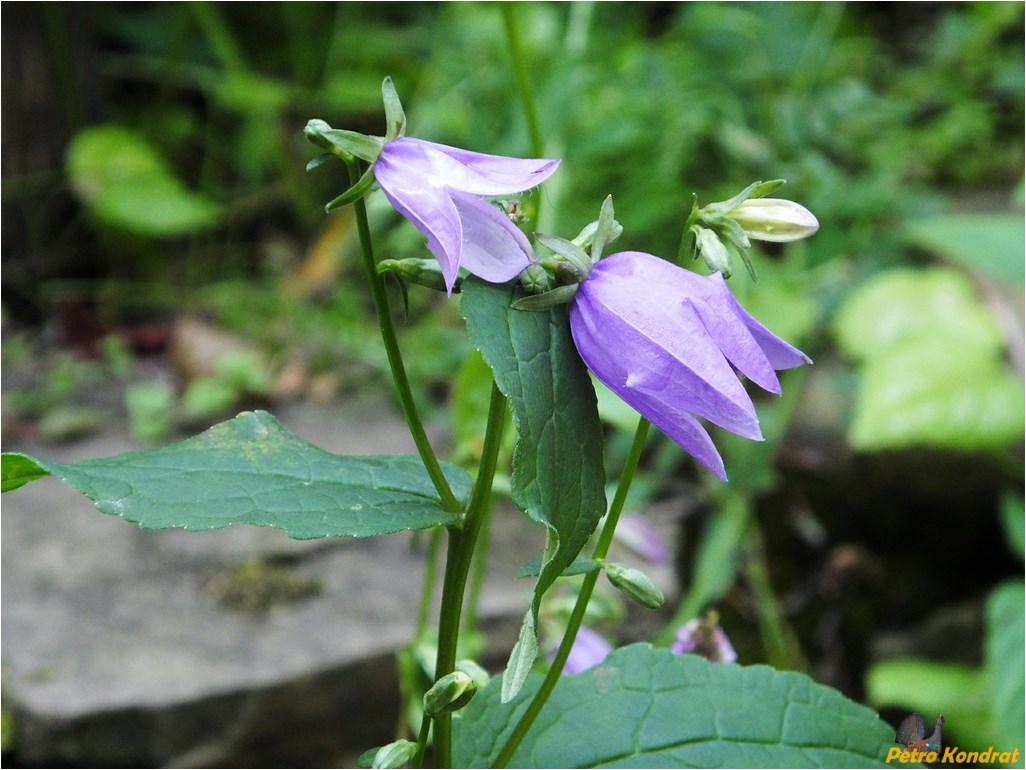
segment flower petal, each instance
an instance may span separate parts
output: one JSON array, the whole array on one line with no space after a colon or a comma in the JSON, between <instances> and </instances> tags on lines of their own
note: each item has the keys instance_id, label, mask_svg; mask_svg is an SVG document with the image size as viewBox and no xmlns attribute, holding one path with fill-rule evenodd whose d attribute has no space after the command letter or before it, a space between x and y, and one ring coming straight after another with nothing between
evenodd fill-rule
<instances>
[{"instance_id":1,"label":"flower petal","mask_svg":"<svg viewBox=\"0 0 1026 770\"><path fill-rule=\"evenodd\" d=\"M484 280L495 283L504 283L513 279L536 259L527 237L496 207L479 198L456 191L449 192L462 224L463 236L460 266Z\"/></svg>"},{"instance_id":2,"label":"flower petal","mask_svg":"<svg viewBox=\"0 0 1026 770\"><path fill-rule=\"evenodd\" d=\"M459 269L463 238L462 225L455 205L444 189L425 185L393 156L386 156L383 151L374 166L375 178L389 202L406 218L412 222L427 238L429 248L438 261L445 278L447 289L451 292ZM397 141L387 144L386 148L396 143Z\"/></svg>"},{"instance_id":3,"label":"flower petal","mask_svg":"<svg viewBox=\"0 0 1026 770\"><path fill-rule=\"evenodd\" d=\"M736 371L744 374L763 387L779 394L780 389L775 370L808 362L808 357L761 326L736 302L720 275L702 276L641 252L620 252L600 261L581 285L570 307L571 331L579 354L596 377L719 477L726 479L723 463L705 428L695 418L699 416L748 439L762 439L757 413Z\"/></svg>"},{"instance_id":4,"label":"flower petal","mask_svg":"<svg viewBox=\"0 0 1026 770\"><path fill-rule=\"evenodd\" d=\"M747 312L733 296L728 292L730 303L756 340L774 369L783 370L812 363L812 359L799 349L791 345L773 333Z\"/></svg>"},{"instance_id":5,"label":"flower petal","mask_svg":"<svg viewBox=\"0 0 1026 770\"><path fill-rule=\"evenodd\" d=\"M385 145L375 165L376 176L378 166L383 161L388 165L401 170L408 180L407 184L438 188L447 188L484 196L504 195L521 192L535 187L551 175L559 165L559 161L508 158L500 156L480 154L408 137L401 137Z\"/></svg>"},{"instance_id":6,"label":"flower petal","mask_svg":"<svg viewBox=\"0 0 1026 770\"><path fill-rule=\"evenodd\" d=\"M588 368L615 393L720 478L726 480L725 469L721 458L707 432L690 413L692 406L692 399L687 387L674 389L674 392L649 391L635 387L630 381L623 355L626 350L633 360L639 349L615 334L609 334L604 328L602 318L596 320L590 316L594 310L579 293L570 307L571 332L576 346Z\"/></svg>"},{"instance_id":7,"label":"flower petal","mask_svg":"<svg viewBox=\"0 0 1026 770\"><path fill-rule=\"evenodd\" d=\"M460 174L459 169L444 165L442 159L435 158L435 162L454 175L446 184L451 188L480 195L505 195L529 190L545 181L560 165L560 160L540 159L523 159L479 153L432 142L412 139L407 141L418 141L430 150L445 156L464 169L467 176L462 184L454 178ZM477 188L478 184L486 186L487 190Z\"/></svg>"},{"instance_id":8,"label":"flower petal","mask_svg":"<svg viewBox=\"0 0 1026 770\"><path fill-rule=\"evenodd\" d=\"M655 283L638 266L647 261L663 261L637 252L622 252L601 260L581 287L572 306L578 309L578 326L588 326L596 341L590 353L596 364L615 380L609 383L596 368L591 369L617 393L626 388L678 405L731 431L755 440L761 439L757 416L750 398L694 308L684 300L688 296L690 277L703 278L678 267ZM578 348L590 368L591 364L578 343Z\"/></svg>"},{"instance_id":9,"label":"flower petal","mask_svg":"<svg viewBox=\"0 0 1026 770\"><path fill-rule=\"evenodd\" d=\"M575 639L563 670L564 675L578 674L603 662L612 650L612 645L599 634L586 626L581 626ZM554 660L558 645L549 654L550 662Z\"/></svg>"}]
</instances>

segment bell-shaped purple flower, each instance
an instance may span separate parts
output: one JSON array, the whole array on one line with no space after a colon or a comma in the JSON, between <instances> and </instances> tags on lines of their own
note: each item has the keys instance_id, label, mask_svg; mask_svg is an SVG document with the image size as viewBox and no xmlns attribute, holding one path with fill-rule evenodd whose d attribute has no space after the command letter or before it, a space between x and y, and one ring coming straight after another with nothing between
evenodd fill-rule
<instances>
[{"instance_id":1,"label":"bell-shaped purple flower","mask_svg":"<svg viewBox=\"0 0 1026 770\"><path fill-rule=\"evenodd\" d=\"M804 353L775 336L743 309L730 292L721 275L702 276L643 252L619 252L599 261L579 289L570 308L571 331L580 356L597 378L720 478L726 480L723 461L697 416L748 439L762 440L757 414L737 372L778 396L781 391L775 371L812 362Z\"/></svg>"},{"instance_id":2,"label":"bell-shaped purple flower","mask_svg":"<svg viewBox=\"0 0 1026 770\"><path fill-rule=\"evenodd\" d=\"M710 612L703 618L696 618L689 621L677 631L676 639L671 646L671 651L675 654L698 654L715 663L734 663L739 658L728 637L718 622L718 615L714 612Z\"/></svg>"},{"instance_id":3,"label":"bell-shaped purple flower","mask_svg":"<svg viewBox=\"0 0 1026 770\"><path fill-rule=\"evenodd\" d=\"M593 630L586 626L581 626L575 639L563 671L563 675L571 675L583 672L603 662L612 650L612 645L603 637ZM550 651L549 658L550 663L555 657L558 645Z\"/></svg>"},{"instance_id":4,"label":"bell-shaped purple flower","mask_svg":"<svg viewBox=\"0 0 1026 770\"><path fill-rule=\"evenodd\" d=\"M482 198L515 194L535 187L553 173L560 163L556 160L510 158L472 152L408 137L401 137L385 144L373 167L376 180L392 205L426 236L429 248L441 266L447 289L451 292L460 266L487 281L500 283L512 280L536 258L526 237L503 213Z\"/></svg>"}]
</instances>

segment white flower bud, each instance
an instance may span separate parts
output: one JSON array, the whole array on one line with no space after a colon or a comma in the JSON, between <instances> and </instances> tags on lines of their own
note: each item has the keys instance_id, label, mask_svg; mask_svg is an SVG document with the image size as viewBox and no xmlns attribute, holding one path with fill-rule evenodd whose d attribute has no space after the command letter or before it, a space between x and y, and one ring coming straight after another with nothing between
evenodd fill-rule
<instances>
[{"instance_id":1,"label":"white flower bud","mask_svg":"<svg viewBox=\"0 0 1026 770\"><path fill-rule=\"evenodd\" d=\"M726 214L739 223L750 238L758 240L774 242L788 242L802 239L813 235L819 228L819 222L809 210L799 204L789 200L770 198L747 199Z\"/></svg>"}]
</instances>

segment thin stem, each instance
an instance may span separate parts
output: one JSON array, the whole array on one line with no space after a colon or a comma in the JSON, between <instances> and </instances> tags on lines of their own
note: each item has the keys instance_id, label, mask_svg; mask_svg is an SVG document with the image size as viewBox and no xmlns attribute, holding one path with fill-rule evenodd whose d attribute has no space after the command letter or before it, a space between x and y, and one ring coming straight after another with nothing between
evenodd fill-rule
<instances>
[{"instance_id":1,"label":"thin stem","mask_svg":"<svg viewBox=\"0 0 1026 770\"><path fill-rule=\"evenodd\" d=\"M411 768L421 768L423 765L423 761L431 726L431 719L426 714L423 718L417 741L417 749L415 754L411 761Z\"/></svg>"},{"instance_id":2,"label":"thin stem","mask_svg":"<svg viewBox=\"0 0 1026 770\"><path fill-rule=\"evenodd\" d=\"M544 141L541 133L537 107L527 67L527 58L524 53L519 32L517 13L513 2L502 2L501 8L507 39L513 61L515 75L525 117L533 157L540 157L544 151Z\"/></svg>"},{"instance_id":3,"label":"thin stem","mask_svg":"<svg viewBox=\"0 0 1026 770\"><path fill-rule=\"evenodd\" d=\"M774 667L802 671L809 671L808 662L794 633L784 616L770 580L761 530L757 519L753 516L749 523L746 535L748 554L744 564L744 574L753 597L761 636L767 661Z\"/></svg>"},{"instance_id":4,"label":"thin stem","mask_svg":"<svg viewBox=\"0 0 1026 770\"><path fill-rule=\"evenodd\" d=\"M425 570L414 636L415 640L421 640L427 630L431 608L435 590L438 559L440 551L442 531L442 527L435 527L430 531L425 564Z\"/></svg>"},{"instance_id":5,"label":"thin stem","mask_svg":"<svg viewBox=\"0 0 1026 770\"><path fill-rule=\"evenodd\" d=\"M534 722L558 682L582 623L601 570L596 570L586 574L559 648L542 684L503 747L492 766L496 768L505 768ZM604 559L607 554L632 481L638 466L650 426L646 418L640 418L629 455L604 525L593 553L593 560Z\"/></svg>"},{"instance_id":6,"label":"thin stem","mask_svg":"<svg viewBox=\"0 0 1026 770\"><path fill-rule=\"evenodd\" d=\"M492 515L484 515L481 526L481 530L478 536L479 546L475 548L469 581L470 586L467 592L467 608L462 621L462 625L465 630L475 630L477 625L480 598L487 572L488 556L491 539Z\"/></svg>"},{"instance_id":7,"label":"thin stem","mask_svg":"<svg viewBox=\"0 0 1026 770\"><path fill-rule=\"evenodd\" d=\"M493 382L481 461L462 528L449 528L449 542L440 611L438 645L434 681L454 671L455 666L464 595L477 540L491 505L491 494L503 432L503 424L507 409L507 399ZM434 747L436 763L439 767L449 767L451 763L451 713L443 713L434 718Z\"/></svg>"},{"instance_id":8,"label":"thin stem","mask_svg":"<svg viewBox=\"0 0 1026 770\"><path fill-rule=\"evenodd\" d=\"M418 452L445 509L451 512L459 512L461 507L442 471L441 467L427 436L417 409L398 344L384 283L378 272L373 252L365 202L361 198L355 202L354 206L361 248L374 302L380 330L394 382L407 423ZM354 158L346 160L351 184L360 178L359 162Z\"/></svg>"}]
</instances>

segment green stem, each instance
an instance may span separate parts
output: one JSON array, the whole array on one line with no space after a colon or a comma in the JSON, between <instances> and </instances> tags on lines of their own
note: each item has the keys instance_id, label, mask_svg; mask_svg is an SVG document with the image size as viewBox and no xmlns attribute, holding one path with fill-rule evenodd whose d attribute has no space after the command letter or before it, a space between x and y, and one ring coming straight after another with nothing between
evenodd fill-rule
<instances>
[{"instance_id":1,"label":"green stem","mask_svg":"<svg viewBox=\"0 0 1026 770\"><path fill-rule=\"evenodd\" d=\"M430 732L431 720L426 714L422 720L421 726L417 741L417 750L411 762L411 768L419 768L423 767L424 756Z\"/></svg>"},{"instance_id":2,"label":"green stem","mask_svg":"<svg viewBox=\"0 0 1026 770\"><path fill-rule=\"evenodd\" d=\"M582 623L601 570L596 570L586 574L559 648L542 684L506 742L492 766L497 769L506 767L558 682ZM632 481L638 466L650 426L646 418L640 418L631 449L604 525L593 553L593 559L597 560L606 558Z\"/></svg>"},{"instance_id":3,"label":"green stem","mask_svg":"<svg viewBox=\"0 0 1026 770\"><path fill-rule=\"evenodd\" d=\"M385 348L393 379L407 423L418 452L445 509L451 512L459 512L461 507L442 471L441 467L427 436L417 409L398 344L383 279L378 272L373 250L365 202L360 198L354 205L359 236L365 267L371 287L382 340ZM346 160L351 184L360 178L359 162L355 158Z\"/></svg>"},{"instance_id":4,"label":"green stem","mask_svg":"<svg viewBox=\"0 0 1026 770\"><path fill-rule=\"evenodd\" d=\"M442 527L435 527L430 531L425 564L425 570L418 612L414 638L419 641L424 638L428 625L431 608L435 590L438 559L440 551L442 531Z\"/></svg>"},{"instance_id":5,"label":"green stem","mask_svg":"<svg viewBox=\"0 0 1026 770\"><path fill-rule=\"evenodd\" d=\"M503 432L503 424L507 409L507 399L493 382L481 461L462 528L449 528L449 542L441 603L437 657L434 677L435 681L453 671L455 667L464 595L477 540L491 505L491 494ZM436 766L451 767L451 712L437 715L434 722L434 747Z\"/></svg>"},{"instance_id":6,"label":"green stem","mask_svg":"<svg viewBox=\"0 0 1026 770\"><path fill-rule=\"evenodd\" d=\"M808 662L792 629L786 620L770 580L761 530L757 519L753 516L750 520L746 535L747 557L744 563L743 571L755 604L760 632L767 661L776 668L804 671L809 671Z\"/></svg>"},{"instance_id":7,"label":"green stem","mask_svg":"<svg viewBox=\"0 0 1026 770\"><path fill-rule=\"evenodd\" d=\"M527 67L527 58L524 53L519 32L517 13L513 2L502 2L501 8L507 40L512 58L517 85L524 111L533 157L541 157L544 151L544 142L541 133L537 107Z\"/></svg>"}]
</instances>

